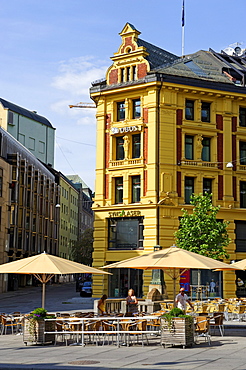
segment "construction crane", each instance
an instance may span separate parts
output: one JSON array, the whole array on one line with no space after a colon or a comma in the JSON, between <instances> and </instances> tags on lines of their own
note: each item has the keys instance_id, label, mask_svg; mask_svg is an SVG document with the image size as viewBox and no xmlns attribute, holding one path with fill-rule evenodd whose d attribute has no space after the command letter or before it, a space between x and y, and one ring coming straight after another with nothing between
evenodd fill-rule
<instances>
[{"instance_id":1,"label":"construction crane","mask_svg":"<svg viewBox=\"0 0 246 370\"><path fill-rule=\"evenodd\" d=\"M90 103L80 102L74 105L69 105L70 108L96 108L96 107L95 103Z\"/></svg>"}]
</instances>

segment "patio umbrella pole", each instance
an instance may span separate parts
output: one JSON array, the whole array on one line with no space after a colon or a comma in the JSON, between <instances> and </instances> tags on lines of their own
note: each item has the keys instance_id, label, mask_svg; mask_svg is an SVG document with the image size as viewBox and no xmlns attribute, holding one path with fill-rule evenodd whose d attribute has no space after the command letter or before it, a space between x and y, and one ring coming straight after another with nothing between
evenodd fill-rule
<instances>
[{"instance_id":1,"label":"patio umbrella pole","mask_svg":"<svg viewBox=\"0 0 246 370\"><path fill-rule=\"evenodd\" d=\"M42 284L42 308L45 308L45 288L46 284L44 281Z\"/></svg>"}]
</instances>

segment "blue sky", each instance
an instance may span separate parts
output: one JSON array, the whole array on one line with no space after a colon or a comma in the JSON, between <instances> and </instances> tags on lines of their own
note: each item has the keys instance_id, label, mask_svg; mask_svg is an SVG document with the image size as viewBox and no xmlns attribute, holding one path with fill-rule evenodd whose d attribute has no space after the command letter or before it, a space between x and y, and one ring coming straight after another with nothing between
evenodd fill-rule
<instances>
[{"instance_id":1,"label":"blue sky","mask_svg":"<svg viewBox=\"0 0 246 370\"><path fill-rule=\"evenodd\" d=\"M70 109L68 105L84 101L88 103L90 82L105 76L105 72L111 63L110 58L120 45L119 33L127 22L132 23L141 33L141 38L177 55L181 55L181 20L182 0L127 0L123 1L115 0L92 1L84 0L1 0L1 12L0 17L1 31L0 66L0 96L5 99L28 109L37 111L51 121L56 130L56 151L55 168L65 174L79 174L90 187L94 190L95 166L95 140L96 134L95 109ZM229 45L237 42L242 43L241 47L246 47L246 28L244 20L240 20L240 16L245 14L246 0L205 0L185 0L185 55L201 49L220 51Z\"/></svg>"}]
</instances>

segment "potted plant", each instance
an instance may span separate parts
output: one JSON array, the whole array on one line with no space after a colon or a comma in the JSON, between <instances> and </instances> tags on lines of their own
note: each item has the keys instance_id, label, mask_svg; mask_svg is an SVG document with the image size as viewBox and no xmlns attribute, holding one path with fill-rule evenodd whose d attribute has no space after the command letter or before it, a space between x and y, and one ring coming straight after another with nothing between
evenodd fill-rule
<instances>
[{"instance_id":1,"label":"potted plant","mask_svg":"<svg viewBox=\"0 0 246 370\"><path fill-rule=\"evenodd\" d=\"M161 318L161 343L163 346L170 345L182 345L184 349L187 346L191 346L194 342L194 321L193 317L184 313L185 312L178 308L174 308L168 313L164 314Z\"/></svg>"},{"instance_id":2,"label":"potted plant","mask_svg":"<svg viewBox=\"0 0 246 370\"><path fill-rule=\"evenodd\" d=\"M44 331L55 331L55 321L45 321L45 319L54 318L56 315L48 315L46 310L43 308L37 308L29 314L25 316L24 321L24 326L23 339L25 343L30 342L40 343L51 342L55 342L55 334L48 334L44 335Z\"/></svg>"}]
</instances>

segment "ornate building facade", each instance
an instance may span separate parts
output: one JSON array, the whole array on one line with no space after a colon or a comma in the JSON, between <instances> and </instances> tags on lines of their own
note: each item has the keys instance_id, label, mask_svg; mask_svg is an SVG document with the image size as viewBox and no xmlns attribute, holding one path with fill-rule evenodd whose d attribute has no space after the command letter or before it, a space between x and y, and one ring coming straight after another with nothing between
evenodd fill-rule
<instances>
[{"instance_id":1,"label":"ornate building facade","mask_svg":"<svg viewBox=\"0 0 246 370\"><path fill-rule=\"evenodd\" d=\"M93 83L90 91L91 97L97 105L97 141L96 186L94 204L94 266L99 267L109 263L151 252L157 244L163 248L171 246L175 242L174 233L179 227L179 219L182 215L182 207L191 211L190 198L191 193L212 193L213 204L222 206L217 218L230 221L228 230L231 242L227 249L231 260L238 260L246 257L246 91L245 83L246 73L246 55L217 53L212 50L202 51L181 58L139 38L140 32L132 25L127 23L120 34L122 40L119 48L112 58L112 63L106 74L106 79ZM113 272L113 277L94 277L94 296L101 296L102 290L110 296L120 297L125 296L128 288L133 287L139 296L146 295L151 279L151 272L118 270ZM236 296L235 273L225 271L218 282L225 297ZM165 276L169 297L172 290L168 277Z\"/></svg>"}]
</instances>

